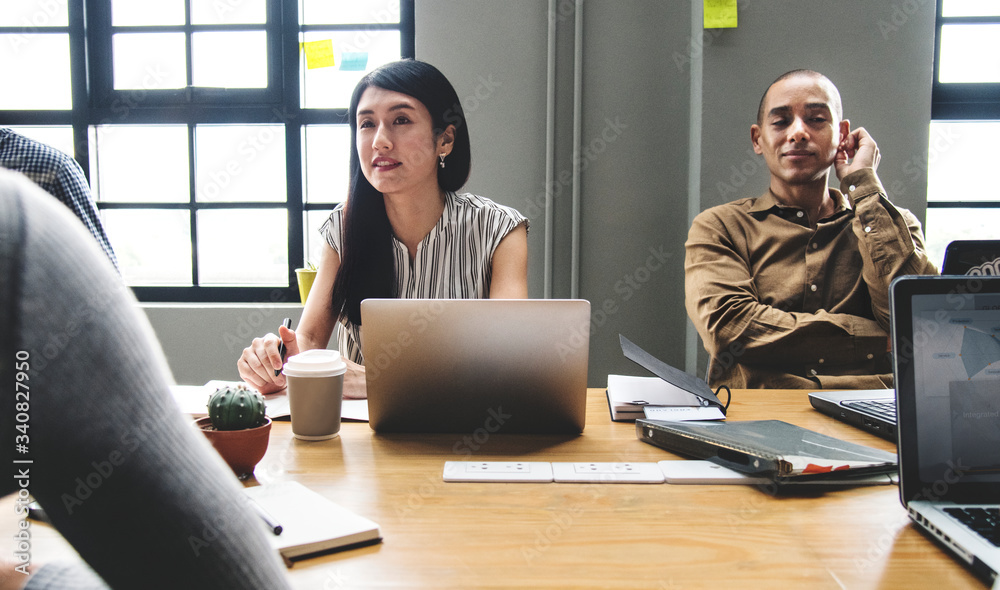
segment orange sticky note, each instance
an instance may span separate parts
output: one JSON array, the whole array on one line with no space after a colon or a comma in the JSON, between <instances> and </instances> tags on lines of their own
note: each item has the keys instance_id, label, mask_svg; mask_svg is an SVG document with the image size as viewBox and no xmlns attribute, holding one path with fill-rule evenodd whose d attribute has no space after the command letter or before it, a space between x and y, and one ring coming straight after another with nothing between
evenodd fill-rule
<instances>
[{"instance_id":1,"label":"orange sticky note","mask_svg":"<svg viewBox=\"0 0 1000 590\"><path fill-rule=\"evenodd\" d=\"M335 66L335 62L332 41L331 39L307 42L300 43L305 55L307 69L312 69Z\"/></svg>"},{"instance_id":2,"label":"orange sticky note","mask_svg":"<svg viewBox=\"0 0 1000 590\"><path fill-rule=\"evenodd\" d=\"M737 28L738 13L737 0L703 0L703 5L704 15L703 20L704 28Z\"/></svg>"}]
</instances>

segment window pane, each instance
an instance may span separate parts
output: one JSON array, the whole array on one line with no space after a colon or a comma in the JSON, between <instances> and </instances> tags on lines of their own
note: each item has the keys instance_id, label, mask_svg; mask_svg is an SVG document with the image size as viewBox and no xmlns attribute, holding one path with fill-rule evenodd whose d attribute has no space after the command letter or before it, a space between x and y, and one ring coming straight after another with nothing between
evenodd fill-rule
<instances>
[{"instance_id":1,"label":"window pane","mask_svg":"<svg viewBox=\"0 0 1000 590\"><path fill-rule=\"evenodd\" d=\"M300 66L302 85L302 108L348 108L351 94L358 81L369 71L383 64L400 59L400 36L398 31L359 31L352 32L310 32L303 35L304 42L331 40L336 66L307 69L305 52L300 52ZM352 70L360 62L364 63L362 69L357 71ZM344 53L351 54L351 60L344 60Z\"/></svg>"},{"instance_id":2,"label":"window pane","mask_svg":"<svg viewBox=\"0 0 1000 590\"><path fill-rule=\"evenodd\" d=\"M286 209L250 210L202 210L197 213L199 283L205 286L287 286L289 278L287 247L288 218Z\"/></svg>"},{"instance_id":3,"label":"window pane","mask_svg":"<svg viewBox=\"0 0 1000 590\"><path fill-rule=\"evenodd\" d=\"M114 88L118 90L133 89L144 89L148 90L182 88L187 85L185 46L185 37L183 33L113 34Z\"/></svg>"},{"instance_id":4,"label":"window pane","mask_svg":"<svg viewBox=\"0 0 1000 590\"><path fill-rule=\"evenodd\" d=\"M7 126L11 129L24 136L35 140L52 147L72 157L75 157L74 137L72 126Z\"/></svg>"},{"instance_id":5,"label":"window pane","mask_svg":"<svg viewBox=\"0 0 1000 590\"><path fill-rule=\"evenodd\" d=\"M346 199L349 179L349 160L351 148L350 129L348 125L310 125L303 128L305 179L305 203L336 203Z\"/></svg>"},{"instance_id":6,"label":"window pane","mask_svg":"<svg viewBox=\"0 0 1000 590\"><path fill-rule=\"evenodd\" d=\"M195 86L230 88L267 88L267 56L266 35L265 31L250 31L248 32L226 32L196 33L192 35L192 59L193 81Z\"/></svg>"},{"instance_id":7,"label":"window pane","mask_svg":"<svg viewBox=\"0 0 1000 590\"><path fill-rule=\"evenodd\" d=\"M1000 132L1000 121L987 122L967 121L932 121L930 128L930 138L927 163L928 181L928 201L1000 201L1000 184L996 183L993 172L996 165L996 145Z\"/></svg>"},{"instance_id":8,"label":"window pane","mask_svg":"<svg viewBox=\"0 0 1000 590\"><path fill-rule=\"evenodd\" d=\"M939 81L943 83L991 83L1000 82L1000 24L970 24L968 25L942 25L941 30L941 39Z\"/></svg>"},{"instance_id":9,"label":"window pane","mask_svg":"<svg viewBox=\"0 0 1000 590\"><path fill-rule=\"evenodd\" d=\"M196 128L196 190L197 200L203 202L232 202L237 201L260 202L284 202L286 198L285 138L284 127L280 125L244 125L240 126L200 125Z\"/></svg>"},{"instance_id":10,"label":"window pane","mask_svg":"<svg viewBox=\"0 0 1000 590\"><path fill-rule=\"evenodd\" d=\"M318 266L322 260L322 255L323 245L326 243L324 238L319 232L319 230L329 217L332 209L328 210L311 210L306 212L304 232L304 250L306 263L311 262Z\"/></svg>"},{"instance_id":11,"label":"window pane","mask_svg":"<svg viewBox=\"0 0 1000 590\"><path fill-rule=\"evenodd\" d=\"M191 0L191 19L193 24L261 24L266 23L266 0L245 0L235 1L205 0Z\"/></svg>"},{"instance_id":12,"label":"window pane","mask_svg":"<svg viewBox=\"0 0 1000 590\"><path fill-rule=\"evenodd\" d=\"M928 257L940 268L943 260L946 247L952 240L1000 239L1000 208L991 209L928 208L925 232L927 243Z\"/></svg>"},{"instance_id":13,"label":"window pane","mask_svg":"<svg viewBox=\"0 0 1000 590\"><path fill-rule=\"evenodd\" d=\"M67 0L40 0L26 1L22 0L17 2L11 1L4 2L3 8L0 12L0 26L48 27L63 26L68 26L68 17Z\"/></svg>"},{"instance_id":14,"label":"window pane","mask_svg":"<svg viewBox=\"0 0 1000 590\"><path fill-rule=\"evenodd\" d=\"M29 109L36 110L71 109L72 105L69 38L67 34L0 34L0 80L4 81L3 90L0 94L0 109L19 110Z\"/></svg>"},{"instance_id":15,"label":"window pane","mask_svg":"<svg viewBox=\"0 0 1000 590\"><path fill-rule=\"evenodd\" d=\"M126 284L133 286L191 286L191 243L189 214L186 210L102 210L101 215L104 226L117 257Z\"/></svg>"},{"instance_id":16,"label":"window pane","mask_svg":"<svg viewBox=\"0 0 1000 590\"><path fill-rule=\"evenodd\" d=\"M996 0L942 0L942 16L947 17L972 16L995 16L1000 15L1000 3Z\"/></svg>"},{"instance_id":17,"label":"window pane","mask_svg":"<svg viewBox=\"0 0 1000 590\"><path fill-rule=\"evenodd\" d=\"M98 126L91 134L91 178L97 200L104 201L152 203L159 202L189 202L190 196L187 126L181 125L147 126L120 126Z\"/></svg>"},{"instance_id":18,"label":"window pane","mask_svg":"<svg viewBox=\"0 0 1000 590\"><path fill-rule=\"evenodd\" d=\"M152 26L181 25L185 24L184 0L157 0L153 1L145 0L112 0L112 26Z\"/></svg>"},{"instance_id":19,"label":"window pane","mask_svg":"<svg viewBox=\"0 0 1000 590\"><path fill-rule=\"evenodd\" d=\"M398 23L400 18L399 0L356 0L352 2L332 2L328 0L302 0L300 6L300 20L302 24L325 24Z\"/></svg>"}]
</instances>

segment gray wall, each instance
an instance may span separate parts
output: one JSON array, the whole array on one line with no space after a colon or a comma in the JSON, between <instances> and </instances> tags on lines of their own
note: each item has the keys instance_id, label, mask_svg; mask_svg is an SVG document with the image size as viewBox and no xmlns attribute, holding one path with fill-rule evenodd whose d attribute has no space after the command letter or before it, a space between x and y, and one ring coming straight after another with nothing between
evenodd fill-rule
<instances>
[{"instance_id":1,"label":"gray wall","mask_svg":"<svg viewBox=\"0 0 1000 590\"><path fill-rule=\"evenodd\" d=\"M573 126L576 2L556 0L554 210L550 233L545 220L548 3L544 0L416 0L416 56L436 65L452 80L467 111L473 145L473 174L465 189L514 207L529 216L529 289L531 297L582 297L593 303L590 386L604 386L609 373L642 374L642 370L622 357L617 336L620 332L669 363L703 375L704 357L683 308L683 245L692 215L709 206L765 191L768 177L762 161L750 152L749 131L763 88L784 71L805 66L825 73L840 87L848 119L873 133L883 157L879 172L893 199L923 217L926 179L903 174L904 163L926 158L935 4L924 0L907 14L891 3L802 0L740 1L738 29L701 30L701 1L586 0L582 14L581 97L578 278L574 286L572 219ZM159 307L148 311L179 382L197 383L236 369L233 339L193 344L182 324L189 322L203 334L236 334L260 308ZM551 284L546 285L543 254L547 240L553 245ZM274 331L285 311L270 314L258 332Z\"/></svg>"}]
</instances>

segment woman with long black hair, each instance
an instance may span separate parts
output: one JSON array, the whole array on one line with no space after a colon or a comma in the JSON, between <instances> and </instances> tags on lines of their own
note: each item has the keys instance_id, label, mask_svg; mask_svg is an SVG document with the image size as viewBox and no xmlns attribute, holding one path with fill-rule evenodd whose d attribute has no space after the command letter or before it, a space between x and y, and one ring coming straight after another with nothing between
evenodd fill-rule
<instances>
[{"instance_id":1,"label":"woman with long black hair","mask_svg":"<svg viewBox=\"0 0 1000 590\"><path fill-rule=\"evenodd\" d=\"M347 202L336 207L320 231L325 236L324 254L297 330L281 327L278 333L255 339L238 360L240 376L264 394L285 388L285 377L274 373L282 365L277 345L283 343L289 356L308 349L326 347L336 324L340 322L338 348L351 365L344 388L348 396L363 393L360 303L365 298L527 298L527 219L515 210L479 196L457 192L468 179L471 163L469 131L457 93L444 75L428 63L406 59L381 66L361 79L352 96L349 112L353 148L350 159L350 187Z\"/></svg>"}]
</instances>

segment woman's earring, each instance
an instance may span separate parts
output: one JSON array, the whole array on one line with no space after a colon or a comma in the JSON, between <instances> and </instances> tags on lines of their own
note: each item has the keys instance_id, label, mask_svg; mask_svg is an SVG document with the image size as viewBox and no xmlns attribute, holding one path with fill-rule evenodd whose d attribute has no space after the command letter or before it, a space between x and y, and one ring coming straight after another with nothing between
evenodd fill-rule
<instances>
[{"instance_id":1,"label":"woman's earring","mask_svg":"<svg viewBox=\"0 0 1000 590\"><path fill-rule=\"evenodd\" d=\"M440 161L440 168L445 168L445 160L446 154L443 153L439 155Z\"/></svg>"}]
</instances>

